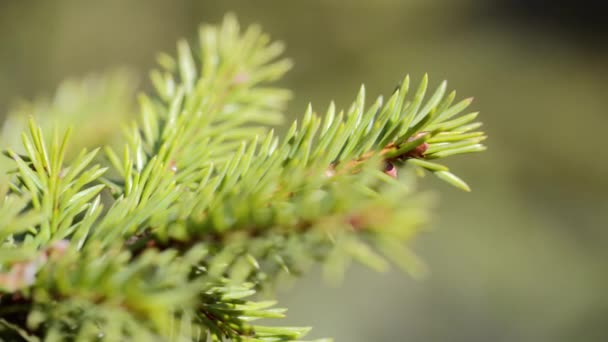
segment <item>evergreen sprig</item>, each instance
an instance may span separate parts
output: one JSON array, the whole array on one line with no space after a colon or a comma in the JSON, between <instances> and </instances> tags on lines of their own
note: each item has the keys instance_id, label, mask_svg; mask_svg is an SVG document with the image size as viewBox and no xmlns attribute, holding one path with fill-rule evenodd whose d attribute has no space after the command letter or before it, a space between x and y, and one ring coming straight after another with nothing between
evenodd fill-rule
<instances>
[{"instance_id":1,"label":"evergreen sprig","mask_svg":"<svg viewBox=\"0 0 608 342\"><path fill-rule=\"evenodd\" d=\"M477 113L461 114L471 104L471 98L455 103L455 91L446 95L446 81L428 96L426 75L412 93L408 76L385 102L382 96L367 106L364 86L348 110L339 112L332 102L324 115L317 114L310 105L301 121L295 121L281 138L271 126L281 122L289 91L267 85L281 77L292 64L281 56L282 44L274 42L255 25L241 32L235 17L228 15L219 27L203 26L194 47L180 40L175 58L163 53L159 59L160 68L150 74L156 93L139 97L140 120L124 127L125 143L121 153L106 144L104 159L86 149L67 162L66 150L74 148L68 131L63 136L30 119L29 132L22 135L22 153L10 148L5 151L11 162L0 203L0 332L17 340L123 341L127 340L172 341L294 341L302 339L309 328L271 327L252 324L259 318L281 318L285 310L274 308L275 302L251 299L259 289L272 285L279 276L300 274L319 261L329 276L338 278L353 259L380 271L388 269L389 261L415 273L424 269L406 245L428 218L428 198L414 190L414 174L403 165L429 171L458 188L469 190L467 184L433 159L483 150L484 133L478 132ZM74 101L83 118L99 113L84 109L95 104L75 96ZM115 88L109 83L88 94L91 99L103 98ZM62 112L67 103L60 101L41 112ZM5 125L5 132L18 127L11 119ZM120 111L128 112L128 101L120 101ZM74 96L87 93L75 87Z\"/></svg>"}]
</instances>

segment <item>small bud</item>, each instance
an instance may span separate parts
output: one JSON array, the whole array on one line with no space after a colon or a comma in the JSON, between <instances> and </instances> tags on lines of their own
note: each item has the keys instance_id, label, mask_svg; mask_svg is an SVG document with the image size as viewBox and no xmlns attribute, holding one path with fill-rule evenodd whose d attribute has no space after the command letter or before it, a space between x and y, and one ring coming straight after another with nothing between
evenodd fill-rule
<instances>
[{"instance_id":1,"label":"small bud","mask_svg":"<svg viewBox=\"0 0 608 342\"><path fill-rule=\"evenodd\" d=\"M353 230L357 231L361 229L365 226L365 220L362 216L357 214L353 214L353 215L347 218L347 221Z\"/></svg>"},{"instance_id":2,"label":"small bud","mask_svg":"<svg viewBox=\"0 0 608 342\"><path fill-rule=\"evenodd\" d=\"M427 142L423 142L423 143L419 145L413 149L404 154L403 156L407 158L423 158L425 153L430 145ZM428 133L426 132L421 132L414 135L407 139L407 143L408 142L414 141L422 137Z\"/></svg>"},{"instance_id":3,"label":"small bud","mask_svg":"<svg viewBox=\"0 0 608 342\"><path fill-rule=\"evenodd\" d=\"M58 240L53 243L47 250L47 254L50 256L62 256L66 251L69 248L70 244L68 240Z\"/></svg>"},{"instance_id":4,"label":"small bud","mask_svg":"<svg viewBox=\"0 0 608 342\"><path fill-rule=\"evenodd\" d=\"M248 81L249 80L249 76L247 73L241 72L239 73L237 73L233 79L233 84L240 85L238 84L242 84Z\"/></svg>"},{"instance_id":5,"label":"small bud","mask_svg":"<svg viewBox=\"0 0 608 342\"><path fill-rule=\"evenodd\" d=\"M176 173L178 170L177 165L175 160L171 160L169 164L169 170L173 172L174 173Z\"/></svg>"},{"instance_id":6,"label":"small bud","mask_svg":"<svg viewBox=\"0 0 608 342\"><path fill-rule=\"evenodd\" d=\"M335 170L336 164L337 163L333 162L331 163L330 163L329 167L325 170L324 175L329 178L335 176L336 172Z\"/></svg>"},{"instance_id":7,"label":"small bud","mask_svg":"<svg viewBox=\"0 0 608 342\"><path fill-rule=\"evenodd\" d=\"M389 161L387 161L385 162L384 173L396 179L397 177L397 169L395 165L391 162Z\"/></svg>"}]
</instances>

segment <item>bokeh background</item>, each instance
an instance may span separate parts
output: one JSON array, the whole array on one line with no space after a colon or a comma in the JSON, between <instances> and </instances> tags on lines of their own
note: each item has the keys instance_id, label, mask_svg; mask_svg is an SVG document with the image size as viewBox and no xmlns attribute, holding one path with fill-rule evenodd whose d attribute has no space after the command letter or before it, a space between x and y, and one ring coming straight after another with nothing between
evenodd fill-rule
<instances>
[{"instance_id":1,"label":"bokeh background","mask_svg":"<svg viewBox=\"0 0 608 342\"><path fill-rule=\"evenodd\" d=\"M116 66L128 66L140 77L142 90L147 88L146 72L154 65L157 52L173 50L178 37L193 37L200 22L218 23L226 11L235 12L243 23L259 23L275 38L285 41L296 66L283 83L296 91L288 111L295 117L302 113L308 101L323 109L332 98L343 107L348 105L363 81L372 96L389 93L406 72L418 80L427 71L434 86L445 78L461 97L474 96L489 136L487 153L455 158L447 163L473 187L473 193L465 194L431 178L422 180L420 188L441 193L431 231L420 237L414 247L432 273L422 280L397 272L379 275L358 266L351 269L341 287L327 286L315 271L280 294L281 304L290 308L288 324L314 326L312 337L332 336L341 341L608 341L608 157L606 141L608 126L608 23L605 19L606 5L599 1L491 0L260 1L61 0L51 1L0 1L0 6L0 113L6 113L16 99L51 93L61 80Z\"/></svg>"}]
</instances>

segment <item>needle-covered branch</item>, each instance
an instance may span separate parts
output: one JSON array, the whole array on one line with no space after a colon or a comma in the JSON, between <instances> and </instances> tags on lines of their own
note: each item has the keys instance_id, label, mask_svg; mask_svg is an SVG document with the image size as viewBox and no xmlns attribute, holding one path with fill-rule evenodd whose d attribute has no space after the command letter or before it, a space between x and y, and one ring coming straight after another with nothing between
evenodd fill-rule
<instances>
[{"instance_id":1,"label":"needle-covered branch","mask_svg":"<svg viewBox=\"0 0 608 342\"><path fill-rule=\"evenodd\" d=\"M28 131L22 134L22 150L10 143L5 150L7 172L0 187L0 332L16 340L81 341L297 341L305 335L309 328L269 327L251 323L259 318L281 318L284 310L275 308L273 301L256 301L253 297L259 288L275 283L278 277L302 274L314 263L321 263L330 277L338 279L353 260L383 272L392 262L415 274L425 270L407 246L429 217L429 197L416 191L414 169L426 170L460 189L469 190L468 185L435 159L485 150L476 113L464 113L472 99L456 101L455 91L447 94L446 81L428 94L427 76L411 91L408 76L386 100L380 96L369 106L363 86L349 110L338 110L333 103L320 115L310 105L301 119L294 122L282 136L275 133L275 125L283 121L289 91L269 85L289 70L291 63L281 57L282 45L272 41L255 25L241 32L235 18L229 15L219 27L203 26L194 45L179 41L175 58L165 53L159 57L160 68L150 74L156 92L139 96L140 120L124 127L124 148L116 149L111 141L96 146L104 150L103 157L83 149L82 134L91 134L76 124L77 140L48 130L48 124L30 119ZM110 78L101 78L102 84L72 83L33 114L62 112L67 108L95 107L85 99L105 99L113 93L118 99L116 108L129 108L123 97L132 88L126 87L118 95L108 89L122 89ZM6 123L3 131L22 130L22 110L17 110ZM100 115L97 110L81 110L78 123Z\"/></svg>"}]
</instances>

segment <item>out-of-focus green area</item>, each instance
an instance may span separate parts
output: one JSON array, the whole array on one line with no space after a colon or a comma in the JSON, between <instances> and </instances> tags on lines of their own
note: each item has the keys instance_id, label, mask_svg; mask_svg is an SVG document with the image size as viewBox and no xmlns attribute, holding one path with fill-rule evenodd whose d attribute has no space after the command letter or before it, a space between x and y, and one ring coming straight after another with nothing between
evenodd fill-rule
<instances>
[{"instance_id":1,"label":"out-of-focus green area","mask_svg":"<svg viewBox=\"0 0 608 342\"><path fill-rule=\"evenodd\" d=\"M342 108L348 105L363 81L370 95L388 94L406 72L417 80L427 71L434 86L445 78L461 97L475 96L474 109L482 112L481 118L490 137L486 153L456 158L448 164L474 188L471 194L461 193L430 177L421 182L421 188L441 191L432 231L419 238L415 248L431 269L430 277L418 281L397 272L379 275L361 268L352 269L340 289L325 286L314 273L280 295L282 303L290 308L289 323L313 325L313 336L333 336L340 341L608 341L608 158L605 136L608 125L608 48L582 42L575 36L499 19L481 9L485 1L393 0L363 1L158 1L75 1L0 1L0 110L4 113L15 98L51 92L62 79L119 65L131 66L144 77L159 51L172 51L178 37L193 37L200 22L218 22L226 11L234 11L243 23L260 23L273 37L285 41L296 65L283 84L295 90L296 98L289 108L294 117L302 114L309 100L320 111L334 98Z\"/></svg>"}]
</instances>

